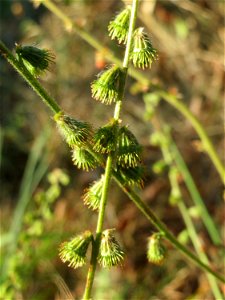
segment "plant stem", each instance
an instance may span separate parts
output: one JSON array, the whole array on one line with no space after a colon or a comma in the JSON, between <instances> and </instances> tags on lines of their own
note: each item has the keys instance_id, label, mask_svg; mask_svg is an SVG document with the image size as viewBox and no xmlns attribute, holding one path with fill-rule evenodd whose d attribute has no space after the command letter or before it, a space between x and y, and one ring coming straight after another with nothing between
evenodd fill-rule
<instances>
[{"instance_id":1,"label":"plant stem","mask_svg":"<svg viewBox=\"0 0 225 300\"><path fill-rule=\"evenodd\" d=\"M195 129L199 136L202 142L204 149L208 154L212 161L216 169L219 174L222 181L225 185L225 169L216 152L212 143L200 122L197 119L187 108L182 102L178 100L176 96L173 95L166 92L160 91L159 91L155 93L165 100L176 108L190 121L192 125Z\"/></svg>"},{"instance_id":2,"label":"plant stem","mask_svg":"<svg viewBox=\"0 0 225 300\"><path fill-rule=\"evenodd\" d=\"M202 219L205 226L211 238L215 245L220 245L222 242L218 230L205 205L199 193L190 173L187 166L174 141L167 126L162 123L162 120L157 117L152 120L152 121L156 129L159 133L163 134L167 141L164 147L161 147L161 151L163 152L164 158L168 165L173 164L171 163L175 162L177 166L183 177L185 183L192 197L193 201L198 208Z\"/></svg>"},{"instance_id":3,"label":"plant stem","mask_svg":"<svg viewBox=\"0 0 225 300\"><path fill-rule=\"evenodd\" d=\"M220 245L222 242L217 228L207 209L201 196L194 182L186 164L177 146L170 136L170 145L171 153L173 153L174 160L178 168L182 175L186 185L190 193L195 204L199 209L202 220L211 238L211 239L215 245Z\"/></svg>"},{"instance_id":4,"label":"plant stem","mask_svg":"<svg viewBox=\"0 0 225 300\"><path fill-rule=\"evenodd\" d=\"M218 273L214 271L208 266L196 257L196 255L191 252L188 248L181 244L173 234L168 230L166 225L161 221L158 218L151 209L151 208L147 206L137 194L135 191L130 188L124 186L120 178L114 170L113 172L113 176L115 181L118 185L135 205L139 210L150 222L156 229L163 233L165 238L179 251L187 257L190 261L203 270L211 274L219 280L225 283L225 278L221 275ZM104 167L104 161L98 156L90 149L88 150Z\"/></svg>"},{"instance_id":5,"label":"plant stem","mask_svg":"<svg viewBox=\"0 0 225 300\"><path fill-rule=\"evenodd\" d=\"M215 150L212 143L207 135L207 134L200 122L193 115L188 108L175 97L166 92L161 93L160 90L163 88L155 86L156 90L158 90L161 95L163 100L167 101L170 105L174 106L177 110L187 118L194 128L198 134L204 145L206 151L212 161L222 180L225 184L225 170L222 163ZM117 64L118 66L122 66L121 60L116 57L108 48L102 46L100 41L99 41L90 34L78 26L73 22L71 18L67 17L51 0L41 0L43 5L47 7L52 13L62 20L66 28L73 28L78 35L90 45L95 49L102 53L106 59L112 62ZM137 80L144 86L148 86L153 85L149 79L138 71L133 68L129 68L128 73L129 75Z\"/></svg>"},{"instance_id":6,"label":"plant stem","mask_svg":"<svg viewBox=\"0 0 225 300\"><path fill-rule=\"evenodd\" d=\"M112 163L113 159L112 155L108 155L105 171L105 177L104 181L102 195L99 210L97 225L96 232L96 237L94 242L93 243L92 253L91 260L87 276L86 284L84 293L83 298L83 300L87 300L90 299L95 273L96 268L97 264L97 259L99 251L100 244L102 231L103 227L105 212L105 211L108 195L109 186L112 173Z\"/></svg>"},{"instance_id":7,"label":"plant stem","mask_svg":"<svg viewBox=\"0 0 225 300\"><path fill-rule=\"evenodd\" d=\"M55 100L51 97L49 95L39 82L26 68L20 61L16 59L14 55L11 52L4 44L1 40L0 42L0 51L2 54L6 59L14 68L28 83L33 89L41 98L44 103L51 109L53 113L57 113L61 111L60 107L58 105Z\"/></svg>"},{"instance_id":8,"label":"plant stem","mask_svg":"<svg viewBox=\"0 0 225 300\"><path fill-rule=\"evenodd\" d=\"M103 228L104 218L106 205L107 201L110 182L113 172L112 166L113 162L113 154L109 154L106 164L105 172L105 176L103 186L103 190L101 199L100 204L97 225L96 232L96 236L95 240L93 244L91 260L86 282L85 291L83 296L83 300L87 300L90 299L96 269L97 261L101 239L101 236ZM132 5L130 21L128 34L128 38L126 46L123 64L122 69L122 75L120 79L118 94L118 100L116 103L114 111L114 118L115 122L119 121L125 87L129 62L129 57L131 49L133 31L135 26L137 11L138 4L138 0L133 0Z\"/></svg>"},{"instance_id":9,"label":"plant stem","mask_svg":"<svg viewBox=\"0 0 225 300\"><path fill-rule=\"evenodd\" d=\"M197 234L196 230L183 199L179 184L177 179L176 177L174 182L174 178L170 176L169 177L170 182L172 189L173 187L177 189L178 189L181 199L179 199L177 203L176 203L179 209L186 226L189 235L196 251L198 255L202 262L209 264L209 261L207 255L203 252L202 247ZM162 131L160 128L160 132L165 136L166 142L161 144L161 150L165 161L170 168L173 168L174 161L174 157L173 152L170 148L171 143L171 139L170 135L168 131L164 130ZM206 273L207 276L214 295L216 299L222 299L222 296L220 290L214 277L210 274Z\"/></svg>"},{"instance_id":10,"label":"plant stem","mask_svg":"<svg viewBox=\"0 0 225 300\"><path fill-rule=\"evenodd\" d=\"M199 240L199 238L194 225L190 216L187 208L183 200L177 202L177 204L180 211L183 219L185 223L188 233L191 239L195 249L199 257L204 263L209 264L209 261L207 255L203 251L202 246ZM224 298L221 292L215 279L215 277L210 274L206 273L210 285L213 293L215 297L215 299L224 299Z\"/></svg>"},{"instance_id":11,"label":"plant stem","mask_svg":"<svg viewBox=\"0 0 225 300\"><path fill-rule=\"evenodd\" d=\"M158 219L158 218L148 206L148 205L144 203L138 195L131 189L127 187L123 186L118 177L114 173L114 177L117 183L121 188L134 203L138 208L154 226L157 229L161 232L164 233L164 237L177 249L181 251L185 256L205 271L211 274L215 277L220 281L224 283L225 283L225 278L220 274L211 269L210 267L197 258L195 254L194 254L186 247L180 243L177 239L167 228L165 224Z\"/></svg>"}]
</instances>

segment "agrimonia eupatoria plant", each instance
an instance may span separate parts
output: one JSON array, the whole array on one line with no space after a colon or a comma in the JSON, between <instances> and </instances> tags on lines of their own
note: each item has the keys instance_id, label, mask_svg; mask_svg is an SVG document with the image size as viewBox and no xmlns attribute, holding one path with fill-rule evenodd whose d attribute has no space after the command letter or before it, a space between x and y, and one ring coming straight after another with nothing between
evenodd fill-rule
<instances>
[{"instance_id":1,"label":"agrimonia eupatoria plant","mask_svg":"<svg viewBox=\"0 0 225 300\"><path fill-rule=\"evenodd\" d=\"M108 29L112 39L117 39L119 43L124 43L126 48L122 66L112 65L105 71L91 84L92 97L106 105L115 104L114 114L111 120L105 125L96 130L88 123L76 120L64 113L54 100L47 93L37 80L33 80L31 74L37 77L41 70L47 70L52 60L51 56L46 56L46 50L37 53L43 58L41 68L37 65L23 53L16 59L1 42L0 49L6 55L8 60L13 66L29 83L54 113L54 119L62 136L71 149L73 162L79 168L86 170L92 169L100 165L104 167L105 171L101 178L95 182L86 190L83 198L86 205L98 212L98 219L95 234L87 231L76 236L71 240L62 244L59 249L62 260L72 267L76 268L85 264L87 249L91 243L92 251L86 285L83 299L90 299L97 262L104 267L109 267L121 264L124 254L114 236L111 229L103 229L105 210L109 193L109 186L112 175L122 188L151 222L161 231L166 232L165 237L200 266L223 281L222 277L214 272L200 261L191 253L176 241L175 237L166 230L166 228L129 187L133 185L143 186L143 170L140 157L141 148L132 132L127 127L123 125L120 116L121 109L124 98L124 90L129 62L133 62L134 66L142 68L150 67L152 63L156 58L156 52L142 28L135 29L135 23L137 11L138 1L134 0L132 5L118 15L125 16L111 22ZM32 69L25 65L25 59L37 70L32 73ZM153 241L148 248L148 252L155 249ZM162 262L162 250L159 250L158 254ZM121 26L121 22L124 22L130 26ZM123 28L127 28L124 34ZM155 259L149 259L152 263Z\"/></svg>"},{"instance_id":2,"label":"agrimonia eupatoria plant","mask_svg":"<svg viewBox=\"0 0 225 300\"><path fill-rule=\"evenodd\" d=\"M143 169L141 165L141 148L136 138L128 127L123 125L120 117L129 62L133 62L134 66L143 68L150 67L156 53L146 35L142 29L135 31L135 25L138 1L134 0L132 6L126 7L110 24L108 28L110 37L126 45L124 60L122 66L112 65L99 75L91 85L92 98L106 105L115 104L114 115L109 122L96 130L87 122L79 121L63 112L60 108L47 94L41 85L33 80L31 75L37 77L43 75L55 58L50 51L31 46L16 46L17 61L11 56L11 63L19 70L21 66L26 74L25 79L31 84L41 97L50 107L54 113L54 120L61 135L72 151L72 160L77 167L87 171L101 165L106 170L99 180L95 182L86 190L83 198L86 205L99 213L95 234L87 230L59 246L59 252L60 258L71 267L76 268L83 266L87 261L86 256L89 245L91 244L92 252L83 299L90 299L97 263L104 267L110 267L122 264L124 253L114 235L112 229L103 229L105 212L109 191L109 186L113 174L126 186L134 185L143 186Z\"/></svg>"},{"instance_id":3,"label":"agrimonia eupatoria plant","mask_svg":"<svg viewBox=\"0 0 225 300\"><path fill-rule=\"evenodd\" d=\"M73 150L73 161L77 166L87 170L96 166L94 162L98 162L96 155L103 157L103 165L105 165L105 171L99 180L94 182L85 192L83 199L85 204L90 208L98 211L98 218L95 236L89 232L79 235L68 242L64 242L60 248L60 256L63 261L68 263L69 266L76 268L83 265L86 260L86 252L90 241L92 245L92 252L85 290L83 299L90 299L97 262L103 267L111 267L121 264L124 257L124 253L113 234L113 230L109 229L103 230L104 217L109 191L110 180L114 172L120 179L124 185L132 185L143 186L143 169L141 165L141 148L135 136L127 126L122 125L122 121L120 115L124 93L127 71L130 60L137 67L143 68L150 67L152 62L156 56L156 51L152 46L147 36L143 31L143 28L135 30L135 25L138 1L133 1L132 7L127 7L115 17L115 19L109 23L109 36L113 39L117 39L119 43L124 43L126 47L122 68L114 64L101 73L91 85L92 98L106 105L115 104L114 116L109 122L96 130L92 132L91 127L84 123L80 123L61 113L61 112L54 117L60 132L68 144Z\"/></svg>"}]
</instances>

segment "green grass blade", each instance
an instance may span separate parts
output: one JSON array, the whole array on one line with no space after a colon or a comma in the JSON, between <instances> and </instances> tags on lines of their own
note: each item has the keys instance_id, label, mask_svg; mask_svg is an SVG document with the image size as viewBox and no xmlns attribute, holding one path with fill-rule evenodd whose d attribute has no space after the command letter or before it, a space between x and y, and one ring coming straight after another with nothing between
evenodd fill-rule
<instances>
[{"instance_id":1,"label":"green grass blade","mask_svg":"<svg viewBox=\"0 0 225 300\"><path fill-rule=\"evenodd\" d=\"M7 272L7 268L8 260L15 250L17 245L19 233L21 230L23 221L23 217L30 200L32 199L32 194L35 189L48 168L48 164L46 159L46 155L42 153L46 153L45 148L49 138L50 132L49 128L44 129L35 141L30 153L25 169L25 171L21 183L17 206L16 206L10 229L9 233L5 235L5 240L4 245L8 244L7 254L4 258L4 263L2 269L2 276L4 277Z\"/></svg>"}]
</instances>

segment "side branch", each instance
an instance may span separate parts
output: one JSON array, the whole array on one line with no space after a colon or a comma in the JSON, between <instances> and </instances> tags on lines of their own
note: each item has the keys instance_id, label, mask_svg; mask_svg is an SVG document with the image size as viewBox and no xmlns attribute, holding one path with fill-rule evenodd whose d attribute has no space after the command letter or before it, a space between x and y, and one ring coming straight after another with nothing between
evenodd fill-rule
<instances>
[{"instance_id":1,"label":"side branch","mask_svg":"<svg viewBox=\"0 0 225 300\"><path fill-rule=\"evenodd\" d=\"M47 92L42 86L36 78L26 69L24 65L21 64L11 52L4 44L1 40L0 42L0 52L2 55L25 80L32 88L41 98L44 103L50 108L53 113L59 113L61 110L59 106L56 102Z\"/></svg>"}]
</instances>

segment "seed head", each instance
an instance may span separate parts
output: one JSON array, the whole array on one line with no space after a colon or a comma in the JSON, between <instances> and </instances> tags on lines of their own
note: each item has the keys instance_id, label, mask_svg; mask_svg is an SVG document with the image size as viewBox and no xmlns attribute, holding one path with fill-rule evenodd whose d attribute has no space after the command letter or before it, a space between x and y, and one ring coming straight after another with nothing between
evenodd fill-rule
<instances>
[{"instance_id":1,"label":"seed head","mask_svg":"<svg viewBox=\"0 0 225 300\"><path fill-rule=\"evenodd\" d=\"M166 250L163 244L162 243L161 238L162 238L161 234L155 233L157 234L153 234L148 240L147 255L147 257L149 261L150 262L157 265L161 265L164 261L166 256Z\"/></svg>"},{"instance_id":2,"label":"seed head","mask_svg":"<svg viewBox=\"0 0 225 300\"><path fill-rule=\"evenodd\" d=\"M16 52L19 60L20 58L24 64L29 71L36 77L40 76L41 75L47 70L49 70L50 65L54 62L55 58L54 54L49 50L47 49L42 49L32 46L26 46L16 45Z\"/></svg>"},{"instance_id":3,"label":"seed head","mask_svg":"<svg viewBox=\"0 0 225 300\"><path fill-rule=\"evenodd\" d=\"M108 27L109 35L113 41L113 39L117 39L119 43L123 43L126 44L128 34L130 17L131 12L131 8L132 7L128 6L118 14L113 21L110 22Z\"/></svg>"},{"instance_id":4,"label":"seed head","mask_svg":"<svg viewBox=\"0 0 225 300\"><path fill-rule=\"evenodd\" d=\"M102 232L101 240L99 252L98 261L104 268L108 267L109 268L113 266L119 265L124 258L124 253L119 244L116 240L112 233L115 229L108 229Z\"/></svg>"},{"instance_id":5,"label":"seed head","mask_svg":"<svg viewBox=\"0 0 225 300\"><path fill-rule=\"evenodd\" d=\"M86 253L90 242L92 241L93 237L91 232L89 231L85 231L84 233L76 236L71 240L68 242L64 242L60 247L59 251L59 255L61 259L64 263L67 262L69 267L77 268L83 266L86 262Z\"/></svg>"},{"instance_id":6,"label":"seed head","mask_svg":"<svg viewBox=\"0 0 225 300\"><path fill-rule=\"evenodd\" d=\"M136 67L144 69L150 67L151 67L152 62L157 59L156 49L154 49L148 36L143 32L144 28L139 28L135 30L133 38L133 44L132 51L130 57L135 67Z\"/></svg>"},{"instance_id":7,"label":"seed head","mask_svg":"<svg viewBox=\"0 0 225 300\"><path fill-rule=\"evenodd\" d=\"M112 102L116 102L118 99L118 90L119 82L121 74L121 70L120 68L116 66L112 66L112 67L105 71L101 73L98 79L94 81L91 85L92 97L97 100L109 106Z\"/></svg>"},{"instance_id":8,"label":"seed head","mask_svg":"<svg viewBox=\"0 0 225 300\"><path fill-rule=\"evenodd\" d=\"M90 138L92 134L91 126L89 123L76 120L73 118L60 112L54 116L54 120L55 120L60 133L70 147L74 148L75 146L80 147L85 145L86 143Z\"/></svg>"}]
</instances>

